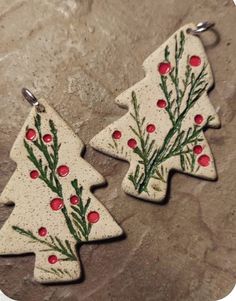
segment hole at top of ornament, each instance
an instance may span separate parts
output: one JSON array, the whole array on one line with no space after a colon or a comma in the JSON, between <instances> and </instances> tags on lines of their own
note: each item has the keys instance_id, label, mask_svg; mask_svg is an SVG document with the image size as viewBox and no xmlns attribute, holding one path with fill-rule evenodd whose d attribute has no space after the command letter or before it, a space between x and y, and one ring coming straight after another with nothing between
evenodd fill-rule
<instances>
[{"instance_id":1,"label":"hole at top of ornament","mask_svg":"<svg viewBox=\"0 0 236 301\"><path fill-rule=\"evenodd\" d=\"M45 107L41 104L39 103L36 107L37 112L41 113L46 112L46 111Z\"/></svg>"},{"instance_id":2,"label":"hole at top of ornament","mask_svg":"<svg viewBox=\"0 0 236 301\"><path fill-rule=\"evenodd\" d=\"M203 31L196 31L196 29L188 28L186 29L186 33L190 34L194 36L201 37L202 42L205 48L206 48L210 49L215 47L219 44L221 39L218 30L214 27L213 26L213 22L212 24L207 30ZM204 34L204 35L202 34L203 32Z\"/></svg>"}]
</instances>

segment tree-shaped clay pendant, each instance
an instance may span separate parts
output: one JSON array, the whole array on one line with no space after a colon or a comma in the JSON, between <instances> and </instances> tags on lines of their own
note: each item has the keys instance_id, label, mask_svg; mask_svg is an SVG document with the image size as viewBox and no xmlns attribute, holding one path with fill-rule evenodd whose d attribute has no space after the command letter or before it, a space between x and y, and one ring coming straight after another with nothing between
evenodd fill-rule
<instances>
[{"instance_id":1,"label":"tree-shaped clay pendant","mask_svg":"<svg viewBox=\"0 0 236 301\"><path fill-rule=\"evenodd\" d=\"M12 148L10 156L17 164L17 168L3 191L0 199L1 203L15 203L15 207L9 218L0 231L0 255L7 254L36 253L36 258L34 274L36 280L43 283L75 280L80 277L81 271L76 246L88 241L101 240L122 235L122 230L104 207L93 195L90 191L91 186L104 183L103 177L97 172L80 156L84 145L81 141L55 111L43 100L39 101L45 108L45 112L39 113L33 107Z\"/></svg>"},{"instance_id":2,"label":"tree-shaped clay pendant","mask_svg":"<svg viewBox=\"0 0 236 301\"><path fill-rule=\"evenodd\" d=\"M128 113L103 130L91 140L91 145L98 150L107 154L130 162L130 166L122 184L124 191L138 198L159 202L163 200L166 194L169 170L173 169L207 179L216 179L216 172L212 154L203 132L207 127L219 127L219 119L207 95L207 91L213 84L212 74L202 43L198 37L188 33L188 29L196 26L189 24L179 30L173 35L160 47L146 59L143 65L146 74L145 78L127 90L117 97L116 104L129 109Z\"/></svg>"}]
</instances>

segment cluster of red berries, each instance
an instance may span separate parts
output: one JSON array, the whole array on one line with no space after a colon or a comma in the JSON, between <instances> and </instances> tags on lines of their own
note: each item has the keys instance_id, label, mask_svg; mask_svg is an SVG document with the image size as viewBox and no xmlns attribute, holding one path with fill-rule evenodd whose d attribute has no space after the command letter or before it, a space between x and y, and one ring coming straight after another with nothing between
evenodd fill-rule
<instances>
[{"instance_id":1,"label":"cluster of red berries","mask_svg":"<svg viewBox=\"0 0 236 301\"><path fill-rule=\"evenodd\" d=\"M163 62L161 62L158 66L158 71L161 75L165 75L169 73L171 71L172 67L170 63L171 62L165 61ZM201 58L199 56L195 55L194 55L189 58L189 62L188 62L190 66L195 67L197 67L201 65Z\"/></svg>"},{"instance_id":2,"label":"cluster of red berries","mask_svg":"<svg viewBox=\"0 0 236 301\"><path fill-rule=\"evenodd\" d=\"M165 75L169 73L171 71L172 67L170 63L170 62L165 61L167 62L161 62L158 66L158 71L161 75ZM193 67L197 67L201 65L201 59L198 55L194 55L189 58L189 65ZM209 165L210 163L210 157L207 155L201 155L198 159L198 161L199 165L204 166L204 167ZM164 99L161 99L157 100L156 104L158 108L163 109L167 107L167 101ZM133 138L132 138L127 141L127 145L134 150L137 146L137 141ZM202 123L204 119L202 115L198 114L194 116L194 122L198 125L202 124ZM116 140L117 140L121 139L122 135L122 131L116 130L112 133L112 138ZM197 155L201 154L203 150L202 146L198 145L194 146L193 152ZM147 133L152 133L156 130L156 126L153 124L148 124L146 128Z\"/></svg>"},{"instance_id":3,"label":"cluster of red berries","mask_svg":"<svg viewBox=\"0 0 236 301\"><path fill-rule=\"evenodd\" d=\"M134 138L130 138L127 142L127 144L130 148L135 149L137 146L137 142ZM116 140L119 140L122 136L122 135L121 131L117 130L115 130L112 134L112 138ZM146 131L149 133L153 133L156 129L156 126L153 124L148 124L146 127Z\"/></svg>"},{"instance_id":4,"label":"cluster of red berries","mask_svg":"<svg viewBox=\"0 0 236 301\"><path fill-rule=\"evenodd\" d=\"M64 203L63 199L57 197L53 199L52 199L50 203L50 206L53 211L57 211L63 209L64 205ZM87 216L87 218L88 222L92 224L97 222L100 218L99 212L95 211L90 211ZM57 169L57 174L61 177L65 177L69 174L70 170L68 166L66 165L60 165ZM37 135L35 130L31 128L26 131L26 132L25 136L27 140L32 141L36 139ZM73 195L70 197L70 201L71 205L77 205L81 201L80 199L77 195ZM38 229L38 235L42 237L45 237L48 233L48 232L47 228L43 227L42 227ZM52 255L48 257L48 261L50 264L54 264L58 262L59 260L57 256L56 255ZM45 134L43 137L43 141L46 143L50 143L53 139L51 134ZM39 177L39 173L38 170L32 170L30 173L30 177L33 179L37 179Z\"/></svg>"}]
</instances>

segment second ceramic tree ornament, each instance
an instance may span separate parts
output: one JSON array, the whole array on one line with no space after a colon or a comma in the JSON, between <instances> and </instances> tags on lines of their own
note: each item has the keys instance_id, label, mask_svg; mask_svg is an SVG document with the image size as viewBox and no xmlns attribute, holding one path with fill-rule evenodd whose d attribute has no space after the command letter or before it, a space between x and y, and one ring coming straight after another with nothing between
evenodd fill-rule
<instances>
[{"instance_id":1,"label":"second ceramic tree ornament","mask_svg":"<svg viewBox=\"0 0 236 301\"><path fill-rule=\"evenodd\" d=\"M37 281L44 283L76 280L80 277L81 271L76 246L89 241L100 240L118 236L122 234L122 230L109 213L90 191L91 186L103 183L104 178L81 157L81 153L84 146L81 141L55 111L49 106L45 100L40 100L40 105L32 109L11 150L11 157L17 164L17 168L3 191L0 199L0 203L15 203L15 207L12 213L0 231L0 255L29 253L34 252L36 256L34 276ZM29 91L24 90L24 94L31 100L35 100Z\"/></svg>"},{"instance_id":2,"label":"second ceramic tree ornament","mask_svg":"<svg viewBox=\"0 0 236 301\"><path fill-rule=\"evenodd\" d=\"M168 175L171 169L208 179L216 179L216 172L212 154L203 132L208 127L218 127L220 123L218 116L208 97L207 92L213 84L213 76L201 40L190 32L189 28L195 28L195 24L188 24L176 32L160 47L146 59L143 65L146 75L144 79L134 85L117 97L116 104L129 109L127 114L104 129L91 140L91 145L98 150L110 155L130 162L130 167L123 181L122 186L125 192L139 198L159 202L163 200L166 194Z\"/></svg>"}]
</instances>

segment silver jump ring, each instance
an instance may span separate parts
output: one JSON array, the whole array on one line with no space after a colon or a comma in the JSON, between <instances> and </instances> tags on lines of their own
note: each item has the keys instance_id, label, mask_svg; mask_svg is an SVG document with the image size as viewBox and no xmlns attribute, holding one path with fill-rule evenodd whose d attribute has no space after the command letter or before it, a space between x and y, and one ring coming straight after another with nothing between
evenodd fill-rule
<instances>
[{"instance_id":1,"label":"silver jump ring","mask_svg":"<svg viewBox=\"0 0 236 301\"><path fill-rule=\"evenodd\" d=\"M35 109L39 112L43 112L45 111L45 107L41 104L38 101L38 100L31 91L25 88L22 88L22 94L27 101L33 106L37 108Z\"/></svg>"},{"instance_id":2,"label":"silver jump ring","mask_svg":"<svg viewBox=\"0 0 236 301\"><path fill-rule=\"evenodd\" d=\"M214 23L212 22L204 21L206 22L201 22L197 24L195 29L188 28L187 31L187 33L189 33L193 35L199 35L201 33L206 31L214 26Z\"/></svg>"}]
</instances>

